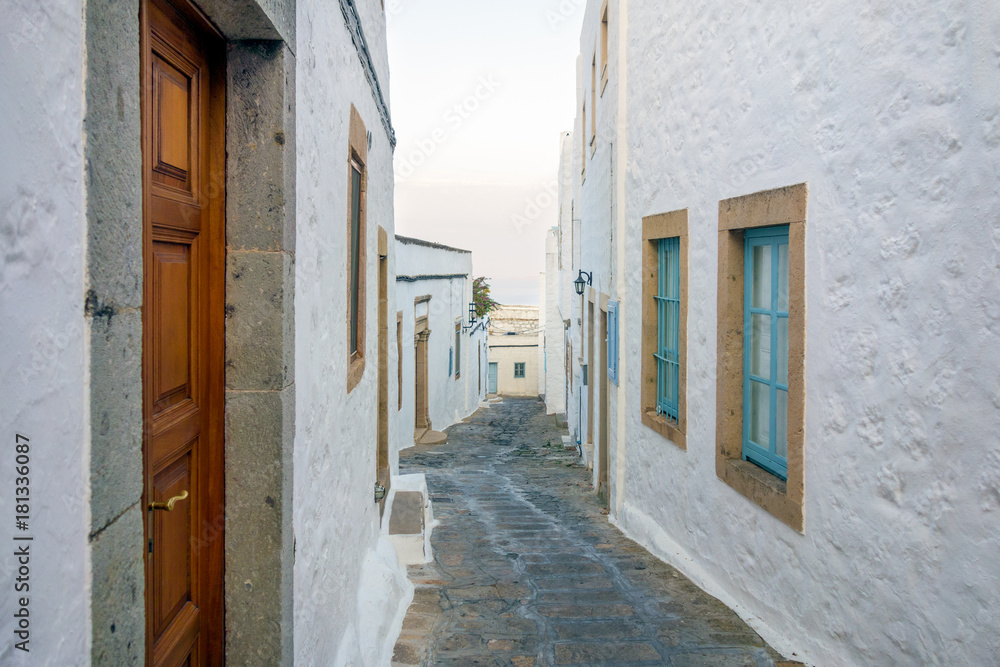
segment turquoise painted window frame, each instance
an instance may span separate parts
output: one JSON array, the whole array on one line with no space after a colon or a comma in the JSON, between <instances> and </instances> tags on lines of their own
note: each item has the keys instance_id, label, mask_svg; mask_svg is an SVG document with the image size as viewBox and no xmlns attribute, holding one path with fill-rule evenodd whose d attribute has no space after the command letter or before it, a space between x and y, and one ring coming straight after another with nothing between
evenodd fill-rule
<instances>
[{"instance_id":1,"label":"turquoise painted window frame","mask_svg":"<svg viewBox=\"0 0 1000 667\"><path fill-rule=\"evenodd\" d=\"M526 379L526 362L515 362L514 367L514 379Z\"/></svg>"},{"instance_id":2,"label":"turquoise painted window frame","mask_svg":"<svg viewBox=\"0 0 1000 667\"><path fill-rule=\"evenodd\" d=\"M745 230L744 281L744 326L743 459L759 466L784 480L788 479L787 438L789 279L788 270L789 226L776 226ZM767 280L766 290L754 291L754 275L766 276ZM763 345L754 346L754 340L762 339L768 338L766 359ZM757 272L757 249L761 257L761 271ZM766 412L760 409L766 391ZM754 396L762 400L755 407ZM780 408L783 395L784 411ZM766 425L762 423L762 417L766 417Z\"/></svg>"},{"instance_id":3,"label":"turquoise painted window frame","mask_svg":"<svg viewBox=\"0 0 1000 667\"><path fill-rule=\"evenodd\" d=\"M680 290L680 237L663 238L658 241L658 290L654 298L656 302L658 319L657 350L654 354L657 365L657 397L656 408L657 414L679 423L680 336L681 295Z\"/></svg>"},{"instance_id":4,"label":"turquoise painted window frame","mask_svg":"<svg viewBox=\"0 0 1000 667\"><path fill-rule=\"evenodd\" d=\"M619 306L618 302L609 302L607 311L608 317L607 345L608 365L608 372L609 380L616 386L618 386L619 327Z\"/></svg>"}]
</instances>

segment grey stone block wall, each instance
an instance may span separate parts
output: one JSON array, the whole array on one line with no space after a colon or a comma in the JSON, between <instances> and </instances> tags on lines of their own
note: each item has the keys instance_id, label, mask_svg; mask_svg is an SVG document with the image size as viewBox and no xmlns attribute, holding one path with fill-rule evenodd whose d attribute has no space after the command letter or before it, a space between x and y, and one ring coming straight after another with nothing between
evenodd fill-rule
<instances>
[{"instance_id":1,"label":"grey stone block wall","mask_svg":"<svg viewBox=\"0 0 1000 667\"><path fill-rule=\"evenodd\" d=\"M233 664L292 664L293 655L293 619L292 452L294 437L294 235L295 216L294 183L295 166L294 127L295 60L290 48L277 41L247 41L230 44L228 56L229 78L227 128L229 161L227 191L226 411L226 486L227 494L226 557L227 661Z\"/></svg>"},{"instance_id":2,"label":"grey stone block wall","mask_svg":"<svg viewBox=\"0 0 1000 667\"><path fill-rule=\"evenodd\" d=\"M260 40L283 41L294 49L295 41L295 0L199 0L198 5L206 13L229 40Z\"/></svg>"},{"instance_id":3,"label":"grey stone block wall","mask_svg":"<svg viewBox=\"0 0 1000 667\"><path fill-rule=\"evenodd\" d=\"M145 651L145 589L141 503L142 489L142 326L141 317L143 272L142 245L141 125L139 107L139 0L88 0L86 7L86 114L84 123L88 229L87 292L81 296L90 333L90 438L92 622L92 663L96 665L143 664Z\"/></svg>"},{"instance_id":4,"label":"grey stone block wall","mask_svg":"<svg viewBox=\"0 0 1000 667\"><path fill-rule=\"evenodd\" d=\"M92 613L93 643L91 653L91 665L145 665L145 570L141 556L144 545L141 507L137 503L106 529L91 540L92 578Z\"/></svg>"}]
</instances>

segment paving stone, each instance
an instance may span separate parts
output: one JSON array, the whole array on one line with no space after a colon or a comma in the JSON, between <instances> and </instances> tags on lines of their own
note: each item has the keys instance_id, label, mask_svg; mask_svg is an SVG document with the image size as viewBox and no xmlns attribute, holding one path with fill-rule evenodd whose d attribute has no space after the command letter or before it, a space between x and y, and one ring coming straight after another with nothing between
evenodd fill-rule
<instances>
[{"instance_id":1,"label":"paving stone","mask_svg":"<svg viewBox=\"0 0 1000 667\"><path fill-rule=\"evenodd\" d=\"M571 604L588 605L614 603L625 604L625 592L618 590L607 590L605 591L540 591L537 597L538 604L563 605Z\"/></svg>"},{"instance_id":2,"label":"paving stone","mask_svg":"<svg viewBox=\"0 0 1000 667\"><path fill-rule=\"evenodd\" d=\"M599 573L604 573L604 569L599 563L586 562L584 563L576 562L570 563L548 564L534 564L526 566L525 571L529 574L541 577L550 576L578 576L582 574Z\"/></svg>"},{"instance_id":3,"label":"paving stone","mask_svg":"<svg viewBox=\"0 0 1000 667\"><path fill-rule=\"evenodd\" d=\"M619 664L641 662L649 662L662 664L663 660L653 645L648 643L628 643L616 642L614 643L593 643L561 644L555 646L555 664L559 665L605 663Z\"/></svg>"},{"instance_id":4,"label":"paving stone","mask_svg":"<svg viewBox=\"0 0 1000 667\"><path fill-rule=\"evenodd\" d=\"M544 606L538 607L538 612L545 616L559 618L600 618L634 616L636 610L628 605L561 605L559 606Z\"/></svg>"},{"instance_id":5,"label":"paving stone","mask_svg":"<svg viewBox=\"0 0 1000 667\"><path fill-rule=\"evenodd\" d=\"M751 653L742 651L731 652L725 651L702 650L670 655L670 662L671 667L755 667L759 664L757 656Z\"/></svg>"},{"instance_id":6,"label":"paving stone","mask_svg":"<svg viewBox=\"0 0 1000 667\"><path fill-rule=\"evenodd\" d=\"M408 568L417 589L392 661L399 665L496 665L528 667L562 664L770 666L783 659L736 615L609 524L606 507L590 487L591 472L581 465L575 451L546 445L565 435L538 400L507 398L448 430L448 443L407 450L400 454L400 473L425 472L436 518L442 523L432 534L435 562Z\"/></svg>"},{"instance_id":7,"label":"paving stone","mask_svg":"<svg viewBox=\"0 0 1000 667\"><path fill-rule=\"evenodd\" d=\"M597 621L585 621L552 623L552 627L559 639L579 640L584 639L616 639L641 637L646 635L646 629L640 624L634 621L616 620L601 620Z\"/></svg>"},{"instance_id":8,"label":"paving stone","mask_svg":"<svg viewBox=\"0 0 1000 667\"><path fill-rule=\"evenodd\" d=\"M536 584L540 590L599 590L612 589L615 587L613 582L607 576L589 576L585 577L548 577L536 579Z\"/></svg>"}]
</instances>

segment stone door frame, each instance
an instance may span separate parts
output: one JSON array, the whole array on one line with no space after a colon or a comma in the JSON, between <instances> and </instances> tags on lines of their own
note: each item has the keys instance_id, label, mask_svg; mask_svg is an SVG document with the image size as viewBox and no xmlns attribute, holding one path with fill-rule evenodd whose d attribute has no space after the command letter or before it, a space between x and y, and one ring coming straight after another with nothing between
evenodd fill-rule
<instances>
[{"instance_id":1,"label":"stone door frame","mask_svg":"<svg viewBox=\"0 0 1000 667\"><path fill-rule=\"evenodd\" d=\"M225 439L227 512L224 525L200 526L198 540L225 540L226 659L233 664L291 664L293 653L292 449L294 433L295 45L295 0L198 0L195 4L227 39L226 90L226 372ZM90 447L91 662L95 664L143 664L146 659L142 508L142 320L143 296L139 0L89 0L85 15L87 72L85 134L88 246L85 316L90 335L89 365Z\"/></svg>"}]
</instances>

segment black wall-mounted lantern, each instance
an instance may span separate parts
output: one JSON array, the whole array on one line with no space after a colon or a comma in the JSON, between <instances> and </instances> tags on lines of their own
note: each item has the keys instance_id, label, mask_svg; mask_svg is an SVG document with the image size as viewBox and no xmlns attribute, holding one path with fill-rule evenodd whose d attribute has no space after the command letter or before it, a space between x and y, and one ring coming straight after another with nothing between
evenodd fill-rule
<instances>
[{"instance_id":1,"label":"black wall-mounted lantern","mask_svg":"<svg viewBox=\"0 0 1000 667\"><path fill-rule=\"evenodd\" d=\"M468 305L468 324L466 325L463 324L463 331L467 331L475 326L477 322L476 313L476 307L474 302L470 302Z\"/></svg>"},{"instance_id":2,"label":"black wall-mounted lantern","mask_svg":"<svg viewBox=\"0 0 1000 667\"><path fill-rule=\"evenodd\" d=\"M576 294L582 297L586 286L592 285L592 273L584 272L580 269L578 277L574 282ZM586 276L586 279L583 277Z\"/></svg>"}]
</instances>

